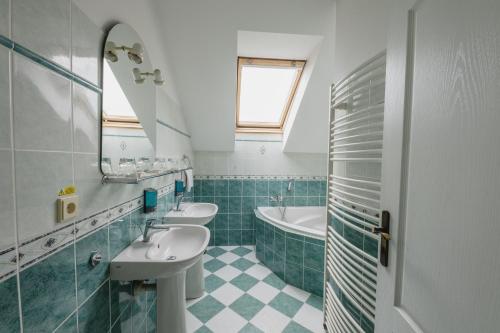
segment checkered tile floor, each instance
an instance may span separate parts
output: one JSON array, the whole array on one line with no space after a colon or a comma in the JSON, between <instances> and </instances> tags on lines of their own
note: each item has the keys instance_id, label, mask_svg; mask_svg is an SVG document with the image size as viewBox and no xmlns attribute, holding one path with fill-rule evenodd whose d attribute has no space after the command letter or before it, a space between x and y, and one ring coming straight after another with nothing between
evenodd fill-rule
<instances>
[{"instance_id":1,"label":"checkered tile floor","mask_svg":"<svg viewBox=\"0 0 500 333\"><path fill-rule=\"evenodd\" d=\"M206 291L203 297L187 302L187 322L188 332L205 333L205 332L222 333L242 332L247 333L259 332L272 333L284 332L289 333L299 333L306 332L323 333L322 320L322 299L305 291L286 284L266 267L260 264L255 255L254 246L223 246L221 247L210 247L204 256L205 278Z\"/></svg>"}]
</instances>

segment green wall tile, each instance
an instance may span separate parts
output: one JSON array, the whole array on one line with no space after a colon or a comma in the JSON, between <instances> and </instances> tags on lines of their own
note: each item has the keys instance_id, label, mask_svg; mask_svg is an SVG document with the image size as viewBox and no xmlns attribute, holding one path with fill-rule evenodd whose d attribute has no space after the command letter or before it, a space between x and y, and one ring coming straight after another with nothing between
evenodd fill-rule
<instances>
[{"instance_id":1,"label":"green wall tile","mask_svg":"<svg viewBox=\"0 0 500 333\"><path fill-rule=\"evenodd\" d=\"M255 208L256 208L255 199L255 197L253 196L251 197L242 197L242 212L245 213L253 213Z\"/></svg>"},{"instance_id":2,"label":"green wall tile","mask_svg":"<svg viewBox=\"0 0 500 333\"><path fill-rule=\"evenodd\" d=\"M217 246L224 246L228 245L228 230L215 230L214 233L214 244Z\"/></svg>"},{"instance_id":3,"label":"green wall tile","mask_svg":"<svg viewBox=\"0 0 500 333\"><path fill-rule=\"evenodd\" d=\"M287 263L291 263L301 265L303 264L304 254L304 243L305 242L288 237L286 239L286 259Z\"/></svg>"},{"instance_id":4,"label":"green wall tile","mask_svg":"<svg viewBox=\"0 0 500 333\"><path fill-rule=\"evenodd\" d=\"M229 197L228 200L228 212L231 213L241 213L242 209L241 203L242 197L240 196L237 196L233 197Z\"/></svg>"},{"instance_id":5,"label":"green wall tile","mask_svg":"<svg viewBox=\"0 0 500 333\"><path fill-rule=\"evenodd\" d=\"M215 192L215 185L213 180L202 180L201 192L201 196L206 196L210 197L214 196Z\"/></svg>"},{"instance_id":6,"label":"green wall tile","mask_svg":"<svg viewBox=\"0 0 500 333\"><path fill-rule=\"evenodd\" d=\"M324 271L324 247L322 246L316 245L306 242L304 244L304 266L310 268L315 269L319 271Z\"/></svg>"},{"instance_id":7,"label":"green wall tile","mask_svg":"<svg viewBox=\"0 0 500 333\"><path fill-rule=\"evenodd\" d=\"M215 218L215 230L227 230L228 228L228 214L217 214Z\"/></svg>"},{"instance_id":8,"label":"green wall tile","mask_svg":"<svg viewBox=\"0 0 500 333\"><path fill-rule=\"evenodd\" d=\"M214 187L214 195L217 196L228 196L229 186L228 180L215 180Z\"/></svg>"},{"instance_id":9,"label":"green wall tile","mask_svg":"<svg viewBox=\"0 0 500 333\"><path fill-rule=\"evenodd\" d=\"M321 296L323 295L323 291L324 275L323 271L319 271L311 269L304 267L304 287L303 289L316 295Z\"/></svg>"},{"instance_id":10,"label":"green wall tile","mask_svg":"<svg viewBox=\"0 0 500 333\"><path fill-rule=\"evenodd\" d=\"M281 181L277 180L270 180L269 183L269 196L272 196L281 195Z\"/></svg>"},{"instance_id":11,"label":"green wall tile","mask_svg":"<svg viewBox=\"0 0 500 333\"><path fill-rule=\"evenodd\" d=\"M291 264L293 263L286 262L285 267L285 282L292 285L297 287L303 289L303 267L299 265Z\"/></svg>"},{"instance_id":12,"label":"green wall tile","mask_svg":"<svg viewBox=\"0 0 500 333\"><path fill-rule=\"evenodd\" d=\"M307 181L297 180L294 185L294 195L297 196L307 196Z\"/></svg>"},{"instance_id":13,"label":"green wall tile","mask_svg":"<svg viewBox=\"0 0 500 333\"><path fill-rule=\"evenodd\" d=\"M256 196L265 196L265 197L269 196L268 180L256 180Z\"/></svg>"},{"instance_id":14,"label":"green wall tile","mask_svg":"<svg viewBox=\"0 0 500 333\"><path fill-rule=\"evenodd\" d=\"M241 245L242 243L241 238L242 240L242 236L241 229L237 229L233 230L229 230L228 233L228 245Z\"/></svg>"},{"instance_id":15,"label":"green wall tile","mask_svg":"<svg viewBox=\"0 0 500 333\"><path fill-rule=\"evenodd\" d=\"M240 229L241 231L241 221L242 215L240 214L228 214L228 229L232 229L232 230L236 229Z\"/></svg>"},{"instance_id":16,"label":"green wall tile","mask_svg":"<svg viewBox=\"0 0 500 333\"><path fill-rule=\"evenodd\" d=\"M229 180L229 190L228 195L230 196L234 196L241 197L242 195L242 181L240 180Z\"/></svg>"},{"instance_id":17,"label":"green wall tile","mask_svg":"<svg viewBox=\"0 0 500 333\"><path fill-rule=\"evenodd\" d=\"M108 227L105 227L84 238L81 239L76 242L76 263L77 281L78 303L81 304L108 278L109 272L108 241ZM93 268L90 263L90 257L95 250L102 256L102 262Z\"/></svg>"},{"instance_id":18,"label":"green wall tile","mask_svg":"<svg viewBox=\"0 0 500 333\"><path fill-rule=\"evenodd\" d=\"M19 332L20 330L18 304L17 281L17 277L16 275L0 283L0 332Z\"/></svg>"},{"instance_id":19,"label":"green wall tile","mask_svg":"<svg viewBox=\"0 0 500 333\"><path fill-rule=\"evenodd\" d=\"M251 230L255 229L254 222L255 217L254 213L244 213L243 215L242 213L241 227L242 229Z\"/></svg>"},{"instance_id":20,"label":"green wall tile","mask_svg":"<svg viewBox=\"0 0 500 333\"><path fill-rule=\"evenodd\" d=\"M214 197L214 202L218 207L218 213L228 213L229 211L229 201L227 196L221 197L218 196Z\"/></svg>"},{"instance_id":21,"label":"green wall tile","mask_svg":"<svg viewBox=\"0 0 500 333\"><path fill-rule=\"evenodd\" d=\"M42 328L47 331L51 331L54 329L75 310L76 306L75 268L74 245L70 245L59 252L28 268L20 273L20 283L23 321L24 331L38 331Z\"/></svg>"},{"instance_id":22,"label":"green wall tile","mask_svg":"<svg viewBox=\"0 0 500 333\"><path fill-rule=\"evenodd\" d=\"M242 183L242 195L245 196L249 196L254 197L256 194L256 181L251 179L249 180L244 180Z\"/></svg>"},{"instance_id":23,"label":"green wall tile","mask_svg":"<svg viewBox=\"0 0 500 333\"><path fill-rule=\"evenodd\" d=\"M242 245L252 245L256 242L254 234L254 230L242 230Z\"/></svg>"},{"instance_id":24,"label":"green wall tile","mask_svg":"<svg viewBox=\"0 0 500 333\"><path fill-rule=\"evenodd\" d=\"M256 207L268 207L269 205L269 197L267 196L258 196L255 198L256 202Z\"/></svg>"},{"instance_id":25,"label":"green wall tile","mask_svg":"<svg viewBox=\"0 0 500 333\"><path fill-rule=\"evenodd\" d=\"M75 311L59 328L55 330L55 333L78 333L77 320L77 316Z\"/></svg>"},{"instance_id":26,"label":"green wall tile","mask_svg":"<svg viewBox=\"0 0 500 333\"><path fill-rule=\"evenodd\" d=\"M78 323L79 333L107 332L110 328L109 295L109 283L107 282L79 308L78 315Z\"/></svg>"}]
</instances>

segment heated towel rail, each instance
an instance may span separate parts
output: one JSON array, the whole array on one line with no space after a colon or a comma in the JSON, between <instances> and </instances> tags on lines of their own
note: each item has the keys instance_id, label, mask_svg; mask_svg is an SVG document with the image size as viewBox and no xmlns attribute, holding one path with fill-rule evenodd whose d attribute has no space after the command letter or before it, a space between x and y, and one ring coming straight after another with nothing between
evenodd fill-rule
<instances>
[{"instance_id":1,"label":"heated towel rail","mask_svg":"<svg viewBox=\"0 0 500 333\"><path fill-rule=\"evenodd\" d=\"M326 264L324 314L325 327L329 333L360 332L374 332L379 236L372 232L372 227L379 227L381 222L380 194L381 190L381 175L386 56L384 51L363 64L341 81L331 86L330 129L328 187L328 224L325 251Z\"/></svg>"}]
</instances>

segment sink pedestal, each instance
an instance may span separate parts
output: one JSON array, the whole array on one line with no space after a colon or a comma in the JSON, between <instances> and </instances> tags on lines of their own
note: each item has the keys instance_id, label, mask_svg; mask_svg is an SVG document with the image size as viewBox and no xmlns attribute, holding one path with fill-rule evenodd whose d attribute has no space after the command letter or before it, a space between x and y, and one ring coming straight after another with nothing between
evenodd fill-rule
<instances>
[{"instance_id":1,"label":"sink pedestal","mask_svg":"<svg viewBox=\"0 0 500 333\"><path fill-rule=\"evenodd\" d=\"M203 268L203 258L200 258L194 265L187 270L186 275L186 299L191 299L198 298L203 296L205 287L204 283Z\"/></svg>"},{"instance_id":2,"label":"sink pedestal","mask_svg":"<svg viewBox=\"0 0 500 333\"><path fill-rule=\"evenodd\" d=\"M185 300L186 298L185 289L186 271L184 271L169 277L157 279L157 333L186 333L186 319L185 314L186 304Z\"/></svg>"}]
</instances>

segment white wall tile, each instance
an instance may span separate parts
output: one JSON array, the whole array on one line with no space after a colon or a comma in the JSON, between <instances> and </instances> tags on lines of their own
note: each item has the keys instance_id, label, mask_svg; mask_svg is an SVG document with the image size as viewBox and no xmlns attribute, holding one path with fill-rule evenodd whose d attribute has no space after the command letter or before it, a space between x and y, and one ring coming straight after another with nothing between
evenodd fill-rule
<instances>
[{"instance_id":1,"label":"white wall tile","mask_svg":"<svg viewBox=\"0 0 500 333\"><path fill-rule=\"evenodd\" d=\"M23 46L67 68L70 68L70 4L69 0L16 0L12 2L12 39Z\"/></svg>"},{"instance_id":2,"label":"white wall tile","mask_svg":"<svg viewBox=\"0 0 500 333\"><path fill-rule=\"evenodd\" d=\"M10 104L9 71L9 49L0 46L0 148L11 148Z\"/></svg>"},{"instance_id":3,"label":"white wall tile","mask_svg":"<svg viewBox=\"0 0 500 333\"><path fill-rule=\"evenodd\" d=\"M9 0L0 0L0 35L3 35L7 37L11 37L9 35Z\"/></svg>"},{"instance_id":4,"label":"white wall tile","mask_svg":"<svg viewBox=\"0 0 500 333\"><path fill-rule=\"evenodd\" d=\"M34 63L19 55L14 55L13 96L15 148L20 149L71 151L72 147L71 128L71 118L70 81L39 65Z\"/></svg>"},{"instance_id":5,"label":"white wall tile","mask_svg":"<svg viewBox=\"0 0 500 333\"><path fill-rule=\"evenodd\" d=\"M59 190L73 183L72 170L72 153L64 153L31 152L16 151L15 156L15 161L16 175L15 179L18 233L21 240L48 232L59 226L56 222L56 201Z\"/></svg>"},{"instance_id":6,"label":"white wall tile","mask_svg":"<svg viewBox=\"0 0 500 333\"><path fill-rule=\"evenodd\" d=\"M12 170L12 152L8 150L0 151L0 229L0 249L3 249L12 245L15 243L14 212L15 207L14 206L13 181Z\"/></svg>"},{"instance_id":7,"label":"white wall tile","mask_svg":"<svg viewBox=\"0 0 500 333\"><path fill-rule=\"evenodd\" d=\"M72 71L95 84L99 84L99 78L98 71L104 34L80 9L76 4L72 3L71 5L72 17L71 16L72 25L71 29L72 33Z\"/></svg>"},{"instance_id":8,"label":"white wall tile","mask_svg":"<svg viewBox=\"0 0 500 333\"><path fill-rule=\"evenodd\" d=\"M73 84L73 101L74 151L79 152L93 153L97 154L99 150L99 137L100 133L99 112L99 95L93 91L74 83Z\"/></svg>"}]
</instances>

